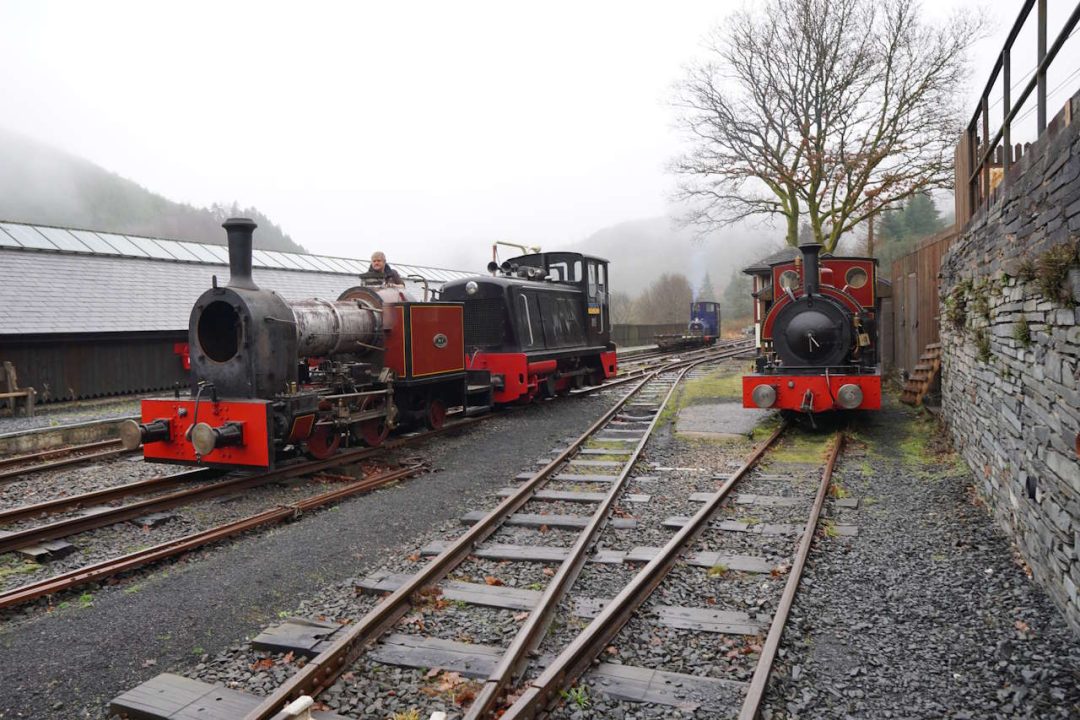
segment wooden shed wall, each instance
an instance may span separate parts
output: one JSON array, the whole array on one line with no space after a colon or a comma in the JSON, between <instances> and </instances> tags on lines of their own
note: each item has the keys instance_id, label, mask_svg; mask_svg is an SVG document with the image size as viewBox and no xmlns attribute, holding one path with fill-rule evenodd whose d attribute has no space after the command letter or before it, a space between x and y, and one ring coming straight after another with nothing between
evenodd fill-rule
<instances>
[{"instance_id":1,"label":"wooden shed wall","mask_svg":"<svg viewBox=\"0 0 1080 720\"><path fill-rule=\"evenodd\" d=\"M912 370L926 345L940 341L940 326L939 275L941 259L957 236L956 226L923 240L915 251L894 261L891 270L893 301L892 331L893 337L891 352L884 359L886 367Z\"/></svg>"}]
</instances>

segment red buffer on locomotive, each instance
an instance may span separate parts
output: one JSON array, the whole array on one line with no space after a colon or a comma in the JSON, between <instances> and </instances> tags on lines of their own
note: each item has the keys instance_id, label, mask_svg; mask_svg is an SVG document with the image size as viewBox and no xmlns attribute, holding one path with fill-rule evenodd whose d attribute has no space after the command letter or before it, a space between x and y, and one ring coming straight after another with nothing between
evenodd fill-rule
<instances>
[{"instance_id":1,"label":"red buffer on locomotive","mask_svg":"<svg viewBox=\"0 0 1080 720\"><path fill-rule=\"evenodd\" d=\"M880 299L890 293L889 285L878 280L876 258L820 256L821 246L813 243L799 246L800 254L744 270L754 278L754 314L758 353L754 373L743 377L743 407L775 409L810 414L836 410L881 409L881 378L879 333Z\"/></svg>"}]
</instances>

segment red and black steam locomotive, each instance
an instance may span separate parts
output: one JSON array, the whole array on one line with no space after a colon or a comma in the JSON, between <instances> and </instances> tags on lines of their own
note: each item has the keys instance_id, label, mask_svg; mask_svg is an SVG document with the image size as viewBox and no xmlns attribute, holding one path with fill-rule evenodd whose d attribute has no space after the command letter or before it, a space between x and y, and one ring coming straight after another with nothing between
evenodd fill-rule
<instances>
[{"instance_id":1,"label":"red and black steam locomotive","mask_svg":"<svg viewBox=\"0 0 1080 720\"><path fill-rule=\"evenodd\" d=\"M140 424L130 420L120 430L124 446L132 450L142 444L146 460L225 467L273 467L279 459L303 452L318 459L331 456L343 445L362 443L376 447L398 425L441 427L448 412L484 411L496 403L522 401L616 374L606 296L606 261L571 253L532 254L509 261L505 279L483 276L450 285L440 301L417 302L402 288L376 283L349 288L335 301L312 299L290 302L252 282L251 257L254 222L232 218L225 223L229 243L230 281L220 288L216 282L197 299L189 320L191 396L143 400Z\"/></svg>"},{"instance_id":2,"label":"red and black steam locomotive","mask_svg":"<svg viewBox=\"0 0 1080 720\"><path fill-rule=\"evenodd\" d=\"M799 246L800 254L745 270L754 277L755 319L758 352L754 373L743 377L743 406L750 408L770 408L811 414L834 410L879 409L881 405L881 377L878 322L881 298L889 289L878 282L876 258L820 256L821 246L813 243Z\"/></svg>"}]
</instances>

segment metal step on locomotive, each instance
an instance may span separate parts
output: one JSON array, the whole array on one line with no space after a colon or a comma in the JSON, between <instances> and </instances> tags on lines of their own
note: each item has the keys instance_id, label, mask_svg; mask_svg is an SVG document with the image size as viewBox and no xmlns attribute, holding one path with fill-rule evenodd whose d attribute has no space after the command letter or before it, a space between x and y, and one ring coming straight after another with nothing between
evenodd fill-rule
<instances>
[{"instance_id":1,"label":"metal step on locomotive","mask_svg":"<svg viewBox=\"0 0 1080 720\"><path fill-rule=\"evenodd\" d=\"M888 283L878 279L876 258L820 256L821 245L810 243L799 246L799 254L767 261L743 271L753 276L754 314L757 348L754 373L743 376L743 406L750 408L768 408L811 415L832 410L881 409L881 373L879 332L880 300L892 292Z\"/></svg>"},{"instance_id":2,"label":"metal step on locomotive","mask_svg":"<svg viewBox=\"0 0 1080 720\"><path fill-rule=\"evenodd\" d=\"M224 467L272 468L281 460L300 454L323 459L352 444L378 445L398 426L440 428L449 413L482 413L498 403L523 402L615 376L617 369L607 306L607 261L575 253L536 253L507 261L501 277L482 276L446 284L438 300L416 301L405 288L378 282L349 288L335 301L316 299L287 301L272 290L258 288L252 277L252 242L255 223L245 218L226 220L231 277L224 287L214 282L196 301L189 320L190 396L143 400L140 422L128 421L120 430L125 448L143 447L145 460Z\"/></svg>"}]
</instances>

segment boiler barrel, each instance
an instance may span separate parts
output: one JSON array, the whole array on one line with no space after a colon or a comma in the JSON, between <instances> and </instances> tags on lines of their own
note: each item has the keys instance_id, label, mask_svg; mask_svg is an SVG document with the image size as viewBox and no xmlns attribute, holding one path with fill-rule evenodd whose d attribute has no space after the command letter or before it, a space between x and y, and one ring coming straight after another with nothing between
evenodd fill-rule
<instances>
[{"instance_id":1,"label":"boiler barrel","mask_svg":"<svg viewBox=\"0 0 1080 720\"><path fill-rule=\"evenodd\" d=\"M328 301L317 299L290 302L296 322L298 353L301 357L312 356L324 356L342 353L360 354L371 351L372 346L382 347L382 332L381 311L356 301Z\"/></svg>"}]
</instances>

